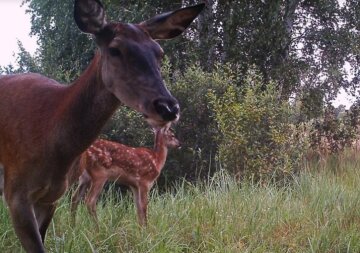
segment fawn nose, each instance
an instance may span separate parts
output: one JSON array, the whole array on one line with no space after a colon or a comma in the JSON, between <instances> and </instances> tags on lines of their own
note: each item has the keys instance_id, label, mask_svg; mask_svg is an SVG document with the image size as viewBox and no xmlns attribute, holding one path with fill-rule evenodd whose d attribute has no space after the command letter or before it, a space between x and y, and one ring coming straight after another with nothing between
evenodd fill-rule
<instances>
[{"instance_id":1,"label":"fawn nose","mask_svg":"<svg viewBox=\"0 0 360 253\"><path fill-rule=\"evenodd\" d=\"M174 99L160 98L155 100L154 100L153 104L156 111L162 118L165 121L173 121L177 119L178 119L179 115L180 109L178 102Z\"/></svg>"}]
</instances>

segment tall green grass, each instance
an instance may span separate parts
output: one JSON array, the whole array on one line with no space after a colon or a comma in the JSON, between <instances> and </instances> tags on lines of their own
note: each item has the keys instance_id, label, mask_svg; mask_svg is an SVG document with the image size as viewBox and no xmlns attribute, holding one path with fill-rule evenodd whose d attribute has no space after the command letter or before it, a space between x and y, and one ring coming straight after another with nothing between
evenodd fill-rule
<instances>
[{"instance_id":1,"label":"tall green grass","mask_svg":"<svg viewBox=\"0 0 360 253\"><path fill-rule=\"evenodd\" d=\"M160 194L156 190L152 191L149 206L149 223L147 228L140 228L137 223L132 198L129 194L119 198L113 190L108 191L98 204L99 227L97 228L83 205L79 206L76 223L72 224L69 209L69 196L65 196L60 202L47 234L46 247L49 252L154 252L158 253L197 252L360 252L360 158L347 156L340 159L329 160L325 167L319 167L315 164L304 166L304 171L285 186L277 186L273 184L258 185L250 182L239 184L231 177L224 172L220 172L207 182L195 185L184 182L180 183L171 190ZM4 204L0 204L0 252L23 252L11 226L7 209Z\"/></svg>"}]
</instances>

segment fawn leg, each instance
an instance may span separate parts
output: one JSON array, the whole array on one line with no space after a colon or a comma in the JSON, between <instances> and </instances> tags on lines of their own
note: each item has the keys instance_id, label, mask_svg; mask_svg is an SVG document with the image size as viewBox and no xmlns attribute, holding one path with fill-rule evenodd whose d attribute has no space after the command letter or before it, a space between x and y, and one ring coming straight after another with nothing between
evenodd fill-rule
<instances>
[{"instance_id":1,"label":"fawn leg","mask_svg":"<svg viewBox=\"0 0 360 253\"><path fill-rule=\"evenodd\" d=\"M131 188L133 192L134 198L135 203L137 211L138 221L141 226L146 226L147 224L147 212L148 198L148 194L149 190L146 186L142 186L142 185L138 187L133 187Z\"/></svg>"},{"instance_id":2,"label":"fawn leg","mask_svg":"<svg viewBox=\"0 0 360 253\"><path fill-rule=\"evenodd\" d=\"M80 176L79 181L79 185L76 190L72 196L71 201L71 211L73 223L75 222L76 213L77 207L80 201L83 199L91 184L91 179L87 172L86 171Z\"/></svg>"},{"instance_id":3,"label":"fawn leg","mask_svg":"<svg viewBox=\"0 0 360 253\"><path fill-rule=\"evenodd\" d=\"M86 202L87 207L89 212L92 216L97 224L98 224L98 220L96 212L96 204L99 196L103 188L106 181L106 178L97 178L95 181L93 180L89 191L87 195Z\"/></svg>"}]
</instances>

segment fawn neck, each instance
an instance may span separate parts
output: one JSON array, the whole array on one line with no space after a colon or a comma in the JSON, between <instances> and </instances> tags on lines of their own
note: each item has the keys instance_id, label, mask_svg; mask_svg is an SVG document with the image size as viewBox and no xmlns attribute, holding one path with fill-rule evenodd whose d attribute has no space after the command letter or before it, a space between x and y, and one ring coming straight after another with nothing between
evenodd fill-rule
<instances>
[{"instance_id":1,"label":"fawn neck","mask_svg":"<svg viewBox=\"0 0 360 253\"><path fill-rule=\"evenodd\" d=\"M158 130L155 135L154 148L154 150L156 165L157 170L160 172L164 166L164 165L166 161L168 150L168 148L165 141L165 137L161 130Z\"/></svg>"}]
</instances>

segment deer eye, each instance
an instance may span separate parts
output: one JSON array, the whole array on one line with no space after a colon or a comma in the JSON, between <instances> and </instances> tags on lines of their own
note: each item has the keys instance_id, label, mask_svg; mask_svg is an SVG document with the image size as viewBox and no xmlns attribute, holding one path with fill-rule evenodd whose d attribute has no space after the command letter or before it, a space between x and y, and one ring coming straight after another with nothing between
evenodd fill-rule
<instances>
[{"instance_id":1,"label":"deer eye","mask_svg":"<svg viewBox=\"0 0 360 253\"><path fill-rule=\"evenodd\" d=\"M109 52L111 56L118 57L120 57L122 55L120 50L117 48L109 48Z\"/></svg>"}]
</instances>

